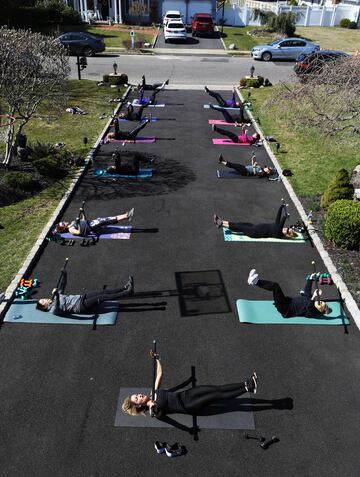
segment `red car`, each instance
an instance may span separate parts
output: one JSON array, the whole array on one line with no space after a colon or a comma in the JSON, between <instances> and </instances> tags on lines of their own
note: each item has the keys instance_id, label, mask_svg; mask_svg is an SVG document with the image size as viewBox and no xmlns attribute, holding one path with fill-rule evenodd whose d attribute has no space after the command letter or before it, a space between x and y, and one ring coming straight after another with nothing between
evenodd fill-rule
<instances>
[{"instance_id":1,"label":"red car","mask_svg":"<svg viewBox=\"0 0 360 477\"><path fill-rule=\"evenodd\" d=\"M201 34L208 35L214 35L214 23L211 15L207 13L196 13L192 18L191 28L192 34L194 37Z\"/></svg>"}]
</instances>

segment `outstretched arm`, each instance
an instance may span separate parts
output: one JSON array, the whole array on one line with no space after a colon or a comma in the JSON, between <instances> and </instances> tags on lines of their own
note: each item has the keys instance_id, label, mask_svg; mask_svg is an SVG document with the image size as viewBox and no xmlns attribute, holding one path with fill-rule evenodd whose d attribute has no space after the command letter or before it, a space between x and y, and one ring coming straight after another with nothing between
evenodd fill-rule
<instances>
[{"instance_id":1,"label":"outstretched arm","mask_svg":"<svg viewBox=\"0 0 360 477\"><path fill-rule=\"evenodd\" d=\"M276 225L283 227L284 223L287 218L286 206L287 205L283 204L279 207L275 221Z\"/></svg>"},{"instance_id":2,"label":"outstretched arm","mask_svg":"<svg viewBox=\"0 0 360 477\"><path fill-rule=\"evenodd\" d=\"M162 377L163 372L159 357L156 357L156 372L155 387L154 385L155 391L158 389L159 389Z\"/></svg>"}]
</instances>

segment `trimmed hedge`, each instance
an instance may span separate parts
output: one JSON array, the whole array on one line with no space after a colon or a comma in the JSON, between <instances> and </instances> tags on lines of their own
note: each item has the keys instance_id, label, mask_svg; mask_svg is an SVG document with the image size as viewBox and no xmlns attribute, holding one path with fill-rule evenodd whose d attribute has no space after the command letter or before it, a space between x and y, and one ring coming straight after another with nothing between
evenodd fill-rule
<instances>
[{"instance_id":1,"label":"trimmed hedge","mask_svg":"<svg viewBox=\"0 0 360 477\"><path fill-rule=\"evenodd\" d=\"M33 180L31 173L18 171L12 171L5 174L2 180L3 183L9 187L16 189L20 189L26 191L30 191L34 190L38 188L38 184Z\"/></svg>"},{"instance_id":2,"label":"trimmed hedge","mask_svg":"<svg viewBox=\"0 0 360 477\"><path fill-rule=\"evenodd\" d=\"M327 209L331 203L341 199L352 199L354 192L354 187L350 184L350 180L349 173L344 169L340 169L329 183L327 188L321 198L320 204L322 208Z\"/></svg>"},{"instance_id":3,"label":"trimmed hedge","mask_svg":"<svg viewBox=\"0 0 360 477\"><path fill-rule=\"evenodd\" d=\"M347 18L342 18L339 23L339 26L342 28L348 28L350 23L351 23L351 20Z\"/></svg>"},{"instance_id":4,"label":"trimmed hedge","mask_svg":"<svg viewBox=\"0 0 360 477\"><path fill-rule=\"evenodd\" d=\"M45 177L51 177L49 178L59 179L63 178L68 174L67 170L59 166L57 160L50 156L34 160L33 164L39 174Z\"/></svg>"},{"instance_id":5,"label":"trimmed hedge","mask_svg":"<svg viewBox=\"0 0 360 477\"><path fill-rule=\"evenodd\" d=\"M324 231L325 238L329 240L338 246L348 249L358 249L360 244L360 202L357 202L349 200L338 200L330 205L325 218Z\"/></svg>"},{"instance_id":6,"label":"trimmed hedge","mask_svg":"<svg viewBox=\"0 0 360 477\"><path fill-rule=\"evenodd\" d=\"M258 88L264 84L264 78L261 76L254 76L253 78L249 77L244 77L240 79L240 86L247 87L251 87Z\"/></svg>"},{"instance_id":7,"label":"trimmed hedge","mask_svg":"<svg viewBox=\"0 0 360 477\"><path fill-rule=\"evenodd\" d=\"M103 82L108 83L111 85L113 85L120 86L128 83L128 76L124 73L122 73L118 75L114 75L104 74L103 77Z\"/></svg>"}]
</instances>

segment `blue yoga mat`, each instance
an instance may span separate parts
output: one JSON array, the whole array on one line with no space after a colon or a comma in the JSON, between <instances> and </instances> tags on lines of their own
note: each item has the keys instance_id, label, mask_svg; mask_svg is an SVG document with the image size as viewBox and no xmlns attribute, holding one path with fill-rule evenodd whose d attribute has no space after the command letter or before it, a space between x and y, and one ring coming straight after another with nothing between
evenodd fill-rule
<instances>
[{"instance_id":1,"label":"blue yoga mat","mask_svg":"<svg viewBox=\"0 0 360 477\"><path fill-rule=\"evenodd\" d=\"M332 309L332 313L321 318L314 318L300 317L284 318L276 309L272 301L264 300L250 300L238 299L236 303L239 319L240 322L256 324L305 325L349 325L349 320L346 316L340 301L327 301L328 306Z\"/></svg>"},{"instance_id":2,"label":"blue yoga mat","mask_svg":"<svg viewBox=\"0 0 360 477\"><path fill-rule=\"evenodd\" d=\"M80 235L74 235L68 232L61 233L60 236L66 239L82 239L87 238L110 239L130 239L132 228L132 226L107 225L102 227L98 230L96 232L92 232L84 237Z\"/></svg>"},{"instance_id":3,"label":"blue yoga mat","mask_svg":"<svg viewBox=\"0 0 360 477\"><path fill-rule=\"evenodd\" d=\"M290 239L283 239L271 237L265 238L253 238L238 232L234 232L229 229L225 227L221 227L223 228L224 241L229 241L254 242L266 242L281 243L285 244L290 243L306 243L303 235L299 233L297 237Z\"/></svg>"},{"instance_id":4,"label":"blue yoga mat","mask_svg":"<svg viewBox=\"0 0 360 477\"><path fill-rule=\"evenodd\" d=\"M148 107L165 107L165 104L161 103L157 104L151 105L148 105ZM142 106L142 104L140 103L134 103L133 101L132 106Z\"/></svg>"},{"instance_id":5,"label":"blue yoga mat","mask_svg":"<svg viewBox=\"0 0 360 477\"><path fill-rule=\"evenodd\" d=\"M35 308L37 300L15 300L10 307L6 314L4 321L14 323L60 324L87 325L92 325L96 322L96 325L114 325L116 322L118 310L119 302L105 302L99 310L99 314L82 314L76 315L72 314L67 317L65 316L58 316L48 312L44 312Z\"/></svg>"},{"instance_id":6,"label":"blue yoga mat","mask_svg":"<svg viewBox=\"0 0 360 477\"><path fill-rule=\"evenodd\" d=\"M124 122L135 122L124 118L118 118L119 121ZM152 117L151 120L151 122L156 122L158 119L156 117ZM145 116L146 117L143 117L141 121L143 122L145 120L149 118Z\"/></svg>"},{"instance_id":7,"label":"blue yoga mat","mask_svg":"<svg viewBox=\"0 0 360 477\"><path fill-rule=\"evenodd\" d=\"M138 175L128 174L109 173L105 171L107 170L97 169L93 170L93 175L98 178L115 178L113 179L119 178L132 179L147 178L152 177L152 173L153 173L152 169L141 169L140 167Z\"/></svg>"}]
</instances>

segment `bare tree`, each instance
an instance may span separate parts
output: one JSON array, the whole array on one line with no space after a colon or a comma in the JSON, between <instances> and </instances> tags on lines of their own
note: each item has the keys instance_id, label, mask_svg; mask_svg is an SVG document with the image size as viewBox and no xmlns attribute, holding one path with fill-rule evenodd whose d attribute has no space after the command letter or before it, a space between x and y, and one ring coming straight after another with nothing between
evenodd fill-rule
<instances>
[{"instance_id":1,"label":"bare tree","mask_svg":"<svg viewBox=\"0 0 360 477\"><path fill-rule=\"evenodd\" d=\"M70 71L69 63L66 49L54 38L44 36L38 33L34 33L29 30L20 30L0 28L0 95L3 111L17 119L15 123L9 123L7 132L4 164L8 166L10 164L15 138L20 134L24 127L35 115L38 111L40 106L46 107L47 111L55 112L62 110L66 100L66 81Z\"/></svg>"},{"instance_id":2,"label":"bare tree","mask_svg":"<svg viewBox=\"0 0 360 477\"><path fill-rule=\"evenodd\" d=\"M360 134L360 56L353 56L325 62L319 59L316 63L311 65L311 73L305 73L302 77L301 83L284 83L279 86L276 91L264 106L268 108L275 104L278 112L283 111L293 127L305 130L309 127L317 129L322 135L330 135L350 133Z\"/></svg>"}]
</instances>

